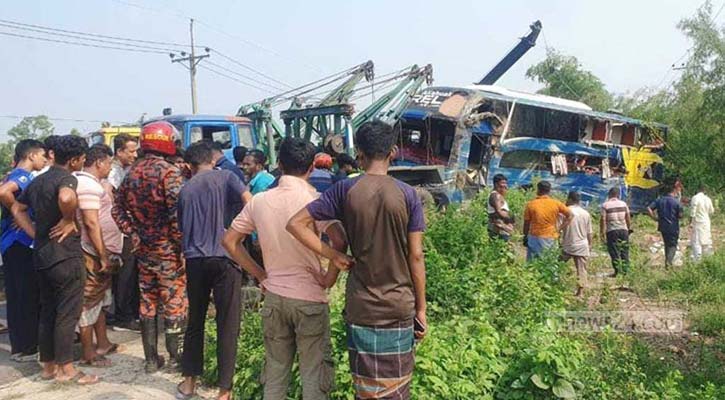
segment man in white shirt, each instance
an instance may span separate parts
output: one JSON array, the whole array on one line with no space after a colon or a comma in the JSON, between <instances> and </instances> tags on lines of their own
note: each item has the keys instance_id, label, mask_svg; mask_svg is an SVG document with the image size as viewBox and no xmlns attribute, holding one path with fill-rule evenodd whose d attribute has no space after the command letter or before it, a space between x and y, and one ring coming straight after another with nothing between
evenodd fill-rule
<instances>
[{"instance_id":1,"label":"man in white shirt","mask_svg":"<svg viewBox=\"0 0 725 400\"><path fill-rule=\"evenodd\" d=\"M693 260L698 261L702 257L703 253L707 256L713 253L710 223L710 215L714 214L714 209L712 201L704 192L704 186L700 185L698 192L691 200L691 229L692 227L691 240L692 256Z\"/></svg>"},{"instance_id":2,"label":"man in white shirt","mask_svg":"<svg viewBox=\"0 0 725 400\"><path fill-rule=\"evenodd\" d=\"M569 192L566 204L572 215L570 223L564 226L561 238L562 256L562 260L567 261L573 257L576 269L578 285L577 286L576 296L582 296L587 284L587 263L592 245L592 224L590 214L583 208L579 205L580 201L580 194L575 191Z\"/></svg>"}]
</instances>

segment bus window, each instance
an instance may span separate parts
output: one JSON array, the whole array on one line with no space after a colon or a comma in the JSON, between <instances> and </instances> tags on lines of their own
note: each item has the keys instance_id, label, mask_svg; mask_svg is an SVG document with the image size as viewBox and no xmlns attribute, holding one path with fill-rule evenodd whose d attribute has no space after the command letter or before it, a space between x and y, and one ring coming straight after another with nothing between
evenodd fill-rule
<instances>
[{"instance_id":1,"label":"bus window","mask_svg":"<svg viewBox=\"0 0 725 400\"><path fill-rule=\"evenodd\" d=\"M501 160L498 167L502 168L523 169L545 170L549 169L549 163L544 160L544 153L538 151L528 150L518 150L502 154Z\"/></svg>"},{"instance_id":2,"label":"bus window","mask_svg":"<svg viewBox=\"0 0 725 400\"><path fill-rule=\"evenodd\" d=\"M246 124L238 124L237 126L239 141L239 145L250 149L254 148L254 143L253 139L251 126Z\"/></svg>"}]
</instances>

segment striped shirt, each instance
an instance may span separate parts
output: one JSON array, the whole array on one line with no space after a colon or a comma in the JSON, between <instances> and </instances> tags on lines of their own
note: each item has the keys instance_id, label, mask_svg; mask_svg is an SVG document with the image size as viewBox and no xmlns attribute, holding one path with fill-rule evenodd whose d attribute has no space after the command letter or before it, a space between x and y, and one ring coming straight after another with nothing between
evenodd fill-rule
<instances>
[{"instance_id":1,"label":"striped shirt","mask_svg":"<svg viewBox=\"0 0 725 400\"><path fill-rule=\"evenodd\" d=\"M627 204L622 200L615 198L611 198L602 204L602 212L606 218L606 231L608 232L618 230L627 230L626 216L629 214L629 209Z\"/></svg>"}]
</instances>

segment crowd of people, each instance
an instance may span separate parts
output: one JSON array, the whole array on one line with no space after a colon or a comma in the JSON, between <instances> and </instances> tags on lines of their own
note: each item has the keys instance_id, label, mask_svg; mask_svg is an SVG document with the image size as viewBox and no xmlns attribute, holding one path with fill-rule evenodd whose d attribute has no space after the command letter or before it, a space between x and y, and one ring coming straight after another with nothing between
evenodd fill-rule
<instances>
[{"instance_id":1,"label":"crowd of people","mask_svg":"<svg viewBox=\"0 0 725 400\"><path fill-rule=\"evenodd\" d=\"M414 361L414 343L424 337L427 329L423 245L425 221L421 202L414 189L386 174L397 149L393 127L378 121L361 125L355 136L357 159L342 154L334 160L303 139L285 138L279 149L277 178L266 170L266 157L262 151L233 148L235 163L226 158L221 144L203 140L182 150L177 147L179 134L169 122L153 122L143 126L140 140L121 134L114 139L114 149L100 143L89 147L85 139L71 135L19 141L15 149L15 166L0 186L2 209L2 244L12 358L17 361L40 361L40 379L87 385L99 382L99 376L83 372L73 363L73 338L79 337L82 349L79 367L111 367L113 354L126 350L108 338L107 325L141 332L145 372L152 373L162 368L181 371L183 379L177 387L176 399L193 398L202 369L206 314L210 301L215 302L219 399L231 398L245 274L258 284L264 295L262 316L266 357L261 377L265 399L285 399L296 355L305 399L326 399L334 379L327 290L335 284L340 273L347 270L345 316L352 377L358 398L409 398ZM157 347L163 331L167 357Z\"/></svg>"},{"instance_id":2,"label":"crowd of people","mask_svg":"<svg viewBox=\"0 0 725 400\"><path fill-rule=\"evenodd\" d=\"M561 250L560 260L567 261L573 259L578 281L576 295L581 297L587 285L587 267L593 246L593 224L591 215L581 204L581 194L576 191L569 192L565 204L551 196L551 184L545 180L537 183L537 197L527 203L524 211L523 238L527 261L531 261L558 244ZM633 232L630 209L626 202L620 199L620 188L614 187L608 191L608 198L600 207L599 236L606 245L611 260L613 271L611 277L627 273L630 263L629 254L630 236ZM683 187L679 179L672 184L664 185L663 195L647 206L647 213L657 224L663 240L665 252L665 268L673 265L680 235L680 225L684 215L684 209L681 203ZM699 186L697 194L690 200L690 246L693 260L700 260L703 255L711 255L713 251L710 222L710 217L715 212L712 201L705 193L705 186ZM499 174L493 177L493 188L487 202L489 237L509 242L514 229L515 218L505 199L509 183L504 175Z\"/></svg>"},{"instance_id":3,"label":"crowd of people","mask_svg":"<svg viewBox=\"0 0 725 400\"><path fill-rule=\"evenodd\" d=\"M162 368L181 371L183 378L176 390L176 399L193 398L203 367L205 324L209 303L213 301L216 314L219 399L231 398L244 285L259 285L265 298L261 309L266 359L261 377L265 399L286 399L293 361L297 356L304 399L326 399L334 379L327 290L335 285L341 272L348 273L344 309L351 372L357 398L409 398L414 361L414 346L427 332L423 238L425 227L423 206L416 190L386 174L397 151L393 127L377 121L361 125L355 136L357 159L344 154L332 157L303 139L287 138L280 144L277 174L268 173L265 153L240 147L233 149L234 162L226 158L222 144L204 140L181 150L178 145L179 134L171 123L160 121L144 125L140 139L125 135L115 136L113 149L101 143L90 147L80 136L51 136L44 141L22 140L15 146L15 167L0 184L2 219L0 247L5 264L5 278L12 360L41 362L41 379L86 385L98 382L100 377L82 372L73 363L73 345L76 334L82 344L80 366L101 368L112 366L110 355L124 351L124 347L111 341L106 333L110 322L115 329L140 331L143 347L145 372L153 373ZM562 260L573 260L578 275L577 296L587 288L587 267L594 241L592 216L581 204L581 193L570 191L565 204L551 196L551 183L542 180L537 186L537 197L527 203L523 216L524 244L529 262L558 245ZM613 275L628 273L631 224L630 210L615 187L602 205L598 232L612 259ZM672 265L679 238L682 184L676 184L647 208L664 240L667 267ZM489 236L508 242L515 230L515 218L506 200L508 181L497 174L487 203ZM710 217L715 208L702 188L691 200L692 254L695 259L712 252ZM167 357L158 350L158 337L163 331Z\"/></svg>"}]
</instances>

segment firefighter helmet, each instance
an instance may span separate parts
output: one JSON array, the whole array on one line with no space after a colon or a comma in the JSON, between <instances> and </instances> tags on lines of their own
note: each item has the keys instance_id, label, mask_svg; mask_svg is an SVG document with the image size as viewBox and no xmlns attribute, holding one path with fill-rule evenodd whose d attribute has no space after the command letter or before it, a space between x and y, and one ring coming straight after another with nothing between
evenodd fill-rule
<instances>
[{"instance_id":1,"label":"firefighter helmet","mask_svg":"<svg viewBox=\"0 0 725 400\"><path fill-rule=\"evenodd\" d=\"M165 121L156 121L143 126L141 134L140 143L141 149L148 151L153 151L168 155L175 155L177 152L177 141L180 140L180 136L176 128L171 124Z\"/></svg>"}]
</instances>

